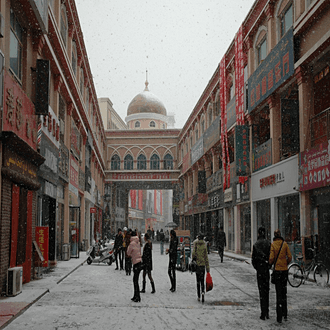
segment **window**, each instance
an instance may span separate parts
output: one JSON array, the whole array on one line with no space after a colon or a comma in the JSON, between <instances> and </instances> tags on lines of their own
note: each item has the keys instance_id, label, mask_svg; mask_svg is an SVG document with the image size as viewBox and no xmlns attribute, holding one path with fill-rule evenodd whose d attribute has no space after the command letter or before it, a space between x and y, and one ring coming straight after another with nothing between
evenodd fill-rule
<instances>
[{"instance_id":1,"label":"window","mask_svg":"<svg viewBox=\"0 0 330 330\"><path fill-rule=\"evenodd\" d=\"M124 161L124 169L127 170L133 170L133 157L129 154L125 156Z\"/></svg>"},{"instance_id":2,"label":"window","mask_svg":"<svg viewBox=\"0 0 330 330\"><path fill-rule=\"evenodd\" d=\"M211 125L213 116L212 112L212 108L210 106L209 111L209 127Z\"/></svg>"},{"instance_id":3,"label":"window","mask_svg":"<svg viewBox=\"0 0 330 330\"><path fill-rule=\"evenodd\" d=\"M166 154L164 158L164 169L168 169L173 170L173 159L172 155L168 154Z\"/></svg>"},{"instance_id":4,"label":"window","mask_svg":"<svg viewBox=\"0 0 330 330\"><path fill-rule=\"evenodd\" d=\"M146 157L142 154L140 154L137 159L137 169L140 170L145 170L146 168Z\"/></svg>"},{"instance_id":5,"label":"window","mask_svg":"<svg viewBox=\"0 0 330 330\"><path fill-rule=\"evenodd\" d=\"M140 122L136 121L138 122L135 122L135 128L139 128L140 126Z\"/></svg>"},{"instance_id":6,"label":"window","mask_svg":"<svg viewBox=\"0 0 330 330\"><path fill-rule=\"evenodd\" d=\"M150 123L150 127L156 127L156 125L154 121L151 121Z\"/></svg>"},{"instance_id":7,"label":"window","mask_svg":"<svg viewBox=\"0 0 330 330\"><path fill-rule=\"evenodd\" d=\"M259 64L266 58L267 54L267 43L266 38L262 40L260 44L259 44L257 49L258 53L258 64Z\"/></svg>"},{"instance_id":8,"label":"window","mask_svg":"<svg viewBox=\"0 0 330 330\"><path fill-rule=\"evenodd\" d=\"M111 159L111 170L120 170L120 159L118 155L114 155Z\"/></svg>"},{"instance_id":9,"label":"window","mask_svg":"<svg viewBox=\"0 0 330 330\"><path fill-rule=\"evenodd\" d=\"M75 76L77 73L77 52L76 45L75 41L73 41L72 48L72 68Z\"/></svg>"},{"instance_id":10,"label":"window","mask_svg":"<svg viewBox=\"0 0 330 330\"><path fill-rule=\"evenodd\" d=\"M190 139L190 145L192 148L193 144L193 139L191 134Z\"/></svg>"},{"instance_id":11,"label":"window","mask_svg":"<svg viewBox=\"0 0 330 330\"><path fill-rule=\"evenodd\" d=\"M16 17L12 11L11 10L10 17L10 28L11 26L10 33L10 67L13 72L17 77L20 81L22 78L22 51L23 47L22 40L23 30L17 20Z\"/></svg>"},{"instance_id":12,"label":"window","mask_svg":"<svg viewBox=\"0 0 330 330\"><path fill-rule=\"evenodd\" d=\"M164 125L163 123L163 129L167 128L166 127L165 123Z\"/></svg>"},{"instance_id":13,"label":"window","mask_svg":"<svg viewBox=\"0 0 330 330\"><path fill-rule=\"evenodd\" d=\"M205 128L205 124L204 117L201 123L201 132L203 135Z\"/></svg>"},{"instance_id":14,"label":"window","mask_svg":"<svg viewBox=\"0 0 330 330\"><path fill-rule=\"evenodd\" d=\"M150 159L150 169L153 170L159 170L160 166L160 160L158 155L157 154L153 154L151 158Z\"/></svg>"},{"instance_id":15,"label":"window","mask_svg":"<svg viewBox=\"0 0 330 330\"><path fill-rule=\"evenodd\" d=\"M232 100L235 94L234 84L233 84L230 86L229 93L230 100Z\"/></svg>"},{"instance_id":16,"label":"window","mask_svg":"<svg viewBox=\"0 0 330 330\"><path fill-rule=\"evenodd\" d=\"M281 16L280 19L280 25L281 33L281 37L288 31L293 24L293 10L292 3L284 12Z\"/></svg>"},{"instance_id":17,"label":"window","mask_svg":"<svg viewBox=\"0 0 330 330\"><path fill-rule=\"evenodd\" d=\"M87 86L86 91L86 105L88 111L89 99L89 89Z\"/></svg>"},{"instance_id":18,"label":"window","mask_svg":"<svg viewBox=\"0 0 330 330\"><path fill-rule=\"evenodd\" d=\"M65 46L67 45L67 41L68 27L67 19L66 8L63 4L62 6L61 11L61 26L60 30L61 36Z\"/></svg>"},{"instance_id":19,"label":"window","mask_svg":"<svg viewBox=\"0 0 330 330\"><path fill-rule=\"evenodd\" d=\"M196 143L199 137L198 130L199 129L195 128L195 141Z\"/></svg>"}]
</instances>

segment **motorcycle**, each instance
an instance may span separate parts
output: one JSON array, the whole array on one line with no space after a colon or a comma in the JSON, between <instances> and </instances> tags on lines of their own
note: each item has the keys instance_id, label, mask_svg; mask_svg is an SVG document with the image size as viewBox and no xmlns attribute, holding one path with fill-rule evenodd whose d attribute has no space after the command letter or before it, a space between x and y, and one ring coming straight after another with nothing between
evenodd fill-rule
<instances>
[{"instance_id":1,"label":"motorcycle","mask_svg":"<svg viewBox=\"0 0 330 330\"><path fill-rule=\"evenodd\" d=\"M113 248L113 244L110 244L103 248L103 246L92 245L88 250L86 254L88 255L87 264L89 265L93 263L104 263L109 265L110 266L115 259L114 254Z\"/></svg>"}]
</instances>

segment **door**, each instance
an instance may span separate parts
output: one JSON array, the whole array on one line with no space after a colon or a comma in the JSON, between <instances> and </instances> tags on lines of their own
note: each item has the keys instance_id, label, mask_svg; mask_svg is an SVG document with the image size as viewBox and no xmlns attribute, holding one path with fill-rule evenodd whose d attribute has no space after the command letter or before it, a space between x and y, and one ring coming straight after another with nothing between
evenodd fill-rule
<instances>
[{"instance_id":1,"label":"door","mask_svg":"<svg viewBox=\"0 0 330 330\"><path fill-rule=\"evenodd\" d=\"M330 205L328 204L319 205L319 249L320 259L324 262L328 269L330 269L330 243L329 245L330 239Z\"/></svg>"},{"instance_id":2,"label":"door","mask_svg":"<svg viewBox=\"0 0 330 330\"><path fill-rule=\"evenodd\" d=\"M70 248L71 258L79 258L79 244L80 240L79 236L80 232L80 207L70 207L70 211L69 215L70 219L69 225L70 231L69 230L70 236Z\"/></svg>"}]
</instances>

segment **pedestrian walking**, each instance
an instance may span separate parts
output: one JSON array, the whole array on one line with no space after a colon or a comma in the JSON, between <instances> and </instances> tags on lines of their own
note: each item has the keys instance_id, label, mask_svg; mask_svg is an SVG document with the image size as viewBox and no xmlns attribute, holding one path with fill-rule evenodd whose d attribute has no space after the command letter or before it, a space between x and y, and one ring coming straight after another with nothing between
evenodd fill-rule
<instances>
[{"instance_id":1,"label":"pedestrian walking","mask_svg":"<svg viewBox=\"0 0 330 330\"><path fill-rule=\"evenodd\" d=\"M176 232L172 229L170 232L170 244L169 249L166 250L166 254L169 254L169 258L168 273L170 279L171 285L170 291L175 293L176 289L176 263L177 257L178 239L176 235Z\"/></svg>"},{"instance_id":2,"label":"pedestrian walking","mask_svg":"<svg viewBox=\"0 0 330 330\"><path fill-rule=\"evenodd\" d=\"M256 242L253 246L252 257L252 266L256 269L257 273L257 282L259 293L261 313L260 319L262 320L269 319L269 271L270 267L269 260L271 244L265 237L265 228L261 226L258 230L258 238Z\"/></svg>"},{"instance_id":3,"label":"pedestrian walking","mask_svg":"<svg viewBox=\"0 0 330 330\"><path fill-rule=\"evenodd\" d=\"M135 302L140 302L141 300L140 296L139 281L139 275L142 269L142 264L141 249L139 239L136 232L134 230L131 235L130 243L127 250L127 255L132 258L133 268L133 279L134 295L132 299L131 300Z\"/></svg>"},{"instance_id":4,"label":"pedestrian walking","mask_svg":"<svg viewBox=\"0 0 330 330\"><path fill-rule=\"evenodd\" d=\"M208 256L207 248L207 244L204 240L204 235L201 233L199 233L197 240L194 241L192 257L196 262L197 267L196 268L196 276L197 292L198 300L199 302L202 295L202 303L204 303L205 289L205 268L208 274L210 271Z\"/></svg>"},{"instance_id":5,"label":"pedestrian walking","mask_svg":"<svg viewBox=\"0 0 330 330\"><path fill-rule=\"evenodd\" d=\"M160 252L162 256L164 252L164 247L165 235L163 231L163 229L161 229L160 232Z\"/></svg>"},{"instance_id":6,"label":"pedestrian walking","mask_svg":"<svg viewBox=\"0 0 330 330\"><path fill-rule=\"evenodd\" d=\"M121 253L123 246L123 240L121 228L118 228L118 232L115 238L114 247L115 258L116 262L116 266L115 270L117 270L119 269L118 264L118 256L119 258L119 262L120 270L124 269L123 268L123 264L122 253Z\"/></svg>"},{"instance_id":7,"label":"pedestrian walking","mask_svg":"<svg viewBox=\"0 0 330 330\"><path fill-rule=\"evenodd\" d=\"M128 229L126 234L125 237L125 242L126 246L125 253L125 271L127 276L130 276L131 274L132 265L132 261L130 257L127 255L127 251L129 244L130 246L130 241L132 230L130 229Z\"/></svg>"},{"instance_id":8,"label":"pedestrian walking","mask_svg":"<svg viewBox=\"0 0 330 330\"><path fill-rule=\"evenodd\" d=\"M269 261L270 265L275 264L274 274L275 278L276 302L276 306L277 322L282 324L282 317L286 322L288 317L287 300L287 291L288 269L288 264L292 261L292 256L288 245L281 236L281 233L279 229L274 231L274 237L273 242L271 245Z\"/></svg>"},{"instance_id":9,"label":"pedestrian walking","mask_svg":"<svg viewBox=\"0 0 330 330\"><path fill-rule=\"evenodd\" d=\"M146 275L148 275L152 289L151 293L155 293L155 286L154 281L151 274L152 268L152 243L148 234L146 233L144 237L145 243L143 250L142 258L143 276L143 280L142 284L143 286L141 291L139 292L144 293L145 293L146 283Z\"/></svg>"},{"instance_id":10,"label":"pedestrian walking","mask_svg":"<svg viewBox=\"0 0 330 330\"><path fill-rule=\"evenodd\" d=\"M226 245L226 235L224 231L223 230L223 226L221 226L218 235L218 250L219 256L221 260L221 264L223 261L224 249Z\"/></svg>"},{"instance_id":11,"label":"pedestrian walking","mask_svg":"<svg viewBox=\"0 0 330 330\"><path fill-rule=\"evenodd\" d=\"M127 248L126 241L126 237L128 228L124 226L122 234L123 238L123 247L121 251L122 258L123 262L123 267L126 271L126 252Z\"/></svg>"}]
</instances>

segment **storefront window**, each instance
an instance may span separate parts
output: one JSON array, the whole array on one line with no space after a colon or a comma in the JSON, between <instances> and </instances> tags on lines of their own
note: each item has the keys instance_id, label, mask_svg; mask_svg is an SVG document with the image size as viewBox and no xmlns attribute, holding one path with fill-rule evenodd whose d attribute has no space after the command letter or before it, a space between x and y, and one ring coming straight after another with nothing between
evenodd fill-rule
<instances>
[{"instance_id":1,"label":"storefront window","mask_svg":"<svg viewBox=\"0 0 330 330\"><path fill-rule=\"evenodd\" d=\"M232 209L228 209L228 246L229 250L234 251L235 249L235 234L234 227L235 229L234 222L234 210Z\"/></svg>"},{"instance_id":2,"label":"storefront window","mask_svg":"<svg viewBox=\"0 0 330 330\"><path fill-rule=\"evenodd\" d=\"M299 197L296 193L295 195L286 196L278 198L278 220L279 228L284 239L289 242L292 242L300 240L300 216Z\"/></svg>"},{"instance_id":3,"label":"storefront window","mask_svg":"<svg viewBox=\"0 0 330 330\"><path fill-rule=\"evenodd\" d=\"M257 231L260 226L265 227L266 233L266 237L270 242L272 237L271 232L271 217L270 199L265 200L256 202L257 216Z\"/></svg>"}]
</instances>

